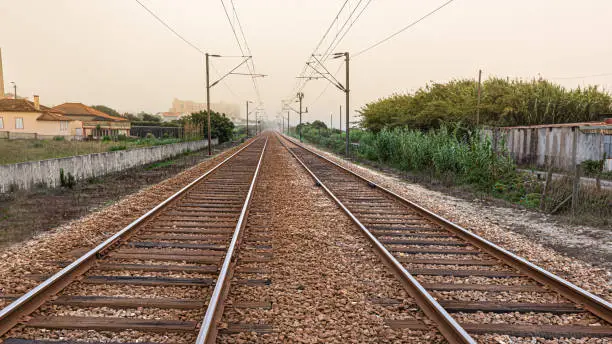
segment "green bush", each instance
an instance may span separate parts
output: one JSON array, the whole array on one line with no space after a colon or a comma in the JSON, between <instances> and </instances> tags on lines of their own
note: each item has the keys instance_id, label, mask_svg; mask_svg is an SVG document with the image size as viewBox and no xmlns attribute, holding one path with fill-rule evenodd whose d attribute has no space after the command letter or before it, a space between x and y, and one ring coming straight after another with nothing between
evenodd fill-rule
<instances>
[{"instance_id":1,"label":"green bush","mask_svg":"<svg viewBox=\"0 0 612 344\"><path fill-rule=\"evenodd\" d=\"M149 132L149 133L146 134L145 138L148 139L155 139L155 135L154 134Z\"/></svg>"},{"instance_id":2,"label":"green bush","mask_svg":"<svg viewBox=\"0 0 612 344\"><path fill-rule=\"evenodd\" d=\"M128 139L128 138L125 134L121 134L117 136L117 141L127 141Z\"/></svg>"},{"instance_id":3,"label":"green bush","mask_svg":"<svg viewBox=\"0 0 612 344\"><path fill-rule=\"evenodd\" d=\"M60 170L60 185L63 187L67 187L71 189L76 185L76 179L69 171L66 175L62 167Z\"/></svg>"},{"instance_id":4,"label":"green bush","mask_svg":"<svg viewBox=\"0 0 612 344\"><path fill-rule=\"evenodd\" d=\"M109 151L117 151L126 150L127 148L127 146L125 145L114 145L116 146L111 146L109 149Z\"/></svg>"},{"instance_id":5,"label":"green bush","mask_svg":"<svg viewBox=\"0 0 612 344\"><path fill-rule=\"evenodd\" d=\"M65 139L65 137L63 136L54 136L53 139L55 141L64 141Z\"/></svg>"},{"instance_id":6,"label":"green bush","mask_svg":"<svg viewBox=\"0 0 612 344\"><path fill-rule=\"evenodd\" d=\"M102 137L102 141L104 142L108 142L111 141L111 137L107 135L106 135Z\"/></svg>"}]
</instances>

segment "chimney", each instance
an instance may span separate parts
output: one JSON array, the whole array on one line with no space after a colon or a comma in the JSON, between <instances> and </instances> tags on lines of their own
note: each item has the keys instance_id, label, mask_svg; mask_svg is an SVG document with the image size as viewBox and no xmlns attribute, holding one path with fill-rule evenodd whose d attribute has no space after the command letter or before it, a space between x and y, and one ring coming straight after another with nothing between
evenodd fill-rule
<instances>
[{"instance_id":1,"label":"chimney","mask_svg":"<svg viewBox=\"0 0 612 344\"><path fill-rule=\"evenodd\" d=\"M2 63L2 59L1 48L0 51L0 99L3 99L5 95L4 88L3 72Z\"/></svg>"},{"instance_id":2,"label":"chimney","mask_svg":"<svg viewBox=\"0 0 612 344\"><path fill-rule=\"evenodd\" d=\"M34 105L36 110L40 110L40 104L39 97L38 95L34 95L33 97L34 101Z\"/></svg>"}]
</instances>

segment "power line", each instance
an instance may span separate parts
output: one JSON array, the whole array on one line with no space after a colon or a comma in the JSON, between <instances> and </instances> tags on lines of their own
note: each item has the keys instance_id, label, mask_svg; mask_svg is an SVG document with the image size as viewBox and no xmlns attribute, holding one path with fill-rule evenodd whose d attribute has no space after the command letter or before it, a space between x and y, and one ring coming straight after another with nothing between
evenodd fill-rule
<instances>
[{"instance_id":1,"label":"power line","mask_svg":"<svg viewBox=\"0 0 612 344\"><path fill-rule=\"evenodd\" d=\"M357 11L363 0L359 0L354 9L350 12L348 17L328 46L322 55L321 62L325 62L331 55L334 50L342 41L370 4L372 0L368 0L359 13L355 19L351 21L353 16ZM309 80L309 78L305 78L303 83L299 84L298 91L301 92L304 88ZM309 61L307 61L303 71L300 77L303 77L306 70ZM338 37L344 29L350 21L350 24L339 39ZM309 77L314 76L314 71L310 71ZM339 12L335 20L337 20L341 12ZM317 101L322 95L321 93L317 99ZM320 43L317 47L317 50L320 45ZM323 94L327 88L326 87Z\"/></svg>"},{"instance_id":2,"label":"power line","mask_svg":"<svg viewBox=\"0 0 612 344\"><path fill-rule=\"evenodd\" d=\"M225 13L237 43L242 55L245 55L245 49L243 49L242 45L239 38L234 24L233 24L226 6L224 0L220 0L222 4ZM234 5L233 0L231 0L231 3L233 10L234 15L238 22L245 45L246 51L250 56L250 49L246 40L246 36L245 36L237 13ZM254 77L252 77L253 86L257 96L260 103L261 101L261 97ZM250 73L254 74L255 67L253 62L253 68L247 63L247 67Z\"/></svg>"},{"instance_id":3,"label":"power line","mask_svg":"<svg viewBox=\"0 0 612 344\"><path fill-rule=\"evenodd\" d=\"M134 0L143 8L155 18L163 25L169 30L173 33L179 38L187 44L202 54L205 54L201 49L182 36L151 10L144 5L141 1L138 0Z\"/></svg>"},{"instance_id":4,"label":"power line","mask_svg":"<svg viewBox=\"0 0 612 344\"><path fill-rule=\"evenodd\" d=\"M350 0L345 0L343 4L338 12L335 16L324 34L321 38L311 54L308 56L307 61L310 60L311 56L316 53L319 48L333 27L334 23L339 22L339 17L349 1ZM303 80L298 80L298 81L292 90L292 95L289 96L293 98L293 94L303 88L307 82L307 79ZM302 70L298 76L303 77L307 71L307 65L305 64Z\"/></svg>"},{"instance_id":5,"label":"power line","mask_svg":"<svg viewBox=\"0 0 612 344\"><path fill-rule=\"evenodd\" d=\"M383 39L365 49L364 49L353 55L353 59L354 58L380 45L393 38L403 32L414 26L425 19L434 14L454 1L455 0L449 0L444 3L435 9L426 14L398 31Z\"/></svg>"},{"instance_id":6,"label":"power line","mask_svg":"<svg viewBox=\"0 0 612 344\"><path fill-rule=\"evenodd\" d=\"M251 74L255 74L256 66L255 68L254 60L252 57L252 53L247 41L246 36L244 32L243 27L240 20L233 0L230 0L235 17L238 23L239 29L244 41L247 52L251 57L250 62L252 66L252 71L249 67L249 71ZM257 83L255 79L255 76L252 76L251 79L258 98L259 101L261 99L260 94ZM247 63L248 64L249 60Z\"/></svg>"}]
</instances>

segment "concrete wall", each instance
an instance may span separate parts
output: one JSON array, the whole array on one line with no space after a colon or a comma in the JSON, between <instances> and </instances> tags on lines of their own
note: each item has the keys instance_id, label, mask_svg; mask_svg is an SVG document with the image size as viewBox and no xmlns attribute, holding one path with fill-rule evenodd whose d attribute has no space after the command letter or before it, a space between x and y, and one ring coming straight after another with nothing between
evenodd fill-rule
<instances>
[{"instance_id":1,"label":"concrete wall","mask_svg":"<svg viewBox=\"0 0 612 344\"><path fill-rule=\"evenodd\" d=\"M78 180L96 177L165 159L178 155L188 150L193 151L200 150L207 147L207 140L187 142L121 151L100 153L62 158L28 162L8 165L0 165L0 193L5 193L15 188L22 189L30 189L37 185L44 185L48 187L56 187L60 185L60 168L66 173L71 173ZM217 144L219 140L213 139L213 145Z\"/></svg>"},{"instance_id":2,"label":"concrete wall","mask_svg":"<svg viewBox=\"0 0 612 344\"><path fill-rule=\"evenodd\" d=\"M497 141L499 145L505 142L505 148L518 164L525 165L533 165L543 168L551 164L556 168L569 171L573 169L574 136L576 139L576 165L586 160L602 160L604 153L604 141L606 134L584 133L577 127L549 127L547 128L515 128L507 129L485 130L486 135L495 137L493 141ZM612 169L612 157L608 157L606 162L607 170Z\"/></svg>"}]
</instances>

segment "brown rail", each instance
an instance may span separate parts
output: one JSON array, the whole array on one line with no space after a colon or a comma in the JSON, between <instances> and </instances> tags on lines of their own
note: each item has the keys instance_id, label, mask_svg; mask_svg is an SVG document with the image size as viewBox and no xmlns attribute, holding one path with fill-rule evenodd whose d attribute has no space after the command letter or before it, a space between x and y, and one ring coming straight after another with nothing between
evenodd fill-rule
<instances>
[{"instance_id":1,"label":"brown rail","mask_svg":"<svg viewBox=\"0 0 612 344\"><path fill-rule=\"evenodd\" d=\"M612 337L612 307L609 302L553 274L485 239L449 221L347 169L291 139L284 136L291 146L287 148L341 207L364 231L384 258L395 270L396 274L406 272L410 277L403 277L414 297L422 300L419 304L430 317L441 325L441 330L450 341L455 342L459 331L449 330L448 313L493 312L497 313L520 312L567 314L571 313L590 312L601 320L600 326L550 326L507 324L460 324L463 330L474 334L500 333L518 336L571 337ZM567 300L560 302L525 303L517 302L463 302L447 300L435 300L440 307L431 307L431 293L468 291L517 293L557 293ZM490 279L515 279L521 283L517 285L435 283L418 283L416 276L447 276L457 279L474 276ZM434 259L423 259L424 255L432 255Z\"/></svg>"},{"instance_id":2,"label":"brown rail","mask_svg":"<svg viewBox=\"0 0 612 344\"><path fill-rule=\"evenodd\" d=\"M25 317L41 307L59 305L81 307L95 307L128 308L149 307L171 309L205 309L211 300L200 300L173 298L152 298L74 295L60 295L61 291L72 283L130 286L145 286L168 287L185 286L215 289L219 272L228 273L227 267L222 262L228 251L233 254L247 212L258 170L266 147L267 138L253 139L226 159L114 235L82 256L0 311L0 335L5 334L17 324L33 328L91 330L134 330L158 332L191 332L195 338L201 319L185 320L155 320L103 317L41 316ZM174 275L196 274L207 275L202 278L181 278ZM111 273L130 271L129 276ZM220 302L216 298L215 307Z\"/></svg>"}]
</instances>

